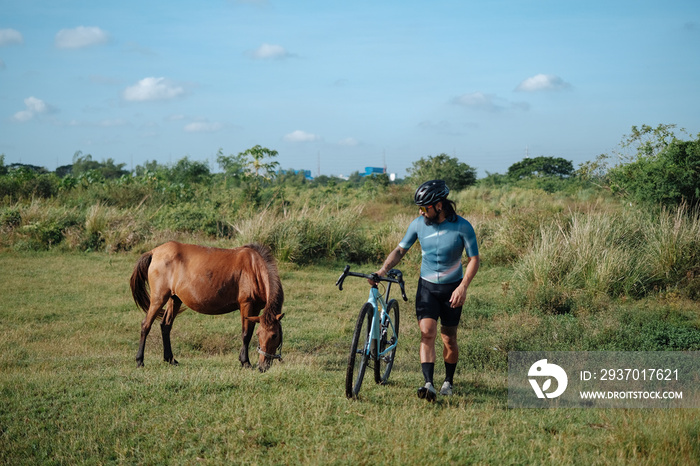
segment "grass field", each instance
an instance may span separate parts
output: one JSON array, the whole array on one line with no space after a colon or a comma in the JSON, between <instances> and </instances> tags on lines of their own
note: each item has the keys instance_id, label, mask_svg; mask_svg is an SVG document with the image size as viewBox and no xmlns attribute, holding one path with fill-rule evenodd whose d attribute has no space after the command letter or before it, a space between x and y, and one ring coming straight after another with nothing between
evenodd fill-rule
<instances>
[{"instance_id":1,"label":"grass field","mask_svg":"<svg viewBox=\"0 0 700 466\"><path fill-rule=\"evenodd\" d=\"M4 252L0 256L0 464L438 464L698 464L700 460L700 418L696 409L655 410L591 409L516 410L507 408L506 352L514 339L537 338L555 342L562 329L571 334L585 333L589 338L573 341L576 348L590 349L591 341L603 341L599 333L622 318L605 314L550 320L545 316L515 311L506 304L508 269L484 267L473 283L460 331L463 354L457 374L455 396L430 404L416 398L415 390L422 381L417 354L419 336L413 315L413 299L401 304L402 321L400 346L389 386L379 387L366 379L359 401L348 401L344 395L345 362L356 315L369 290L361 280L347 280L343 292L333 286L343 264L303 267L280 264L286 300L284 359L264 374L239 368L240 315L210 317L187 311L176 319L172 335L173 348L180 365L175 368L164 363L157 325L147 341L145 367L137 370L135 361L142 313L133 303L127 282L137 255L34 253ZM691 301L655 304L642 303L620 309L618 313L677 314L697 322L698 306ZM416 270L405 270L409 298L415 292ZM436 366L436 379L441 381L442 367Z\"/></svg>"}]
</instances>

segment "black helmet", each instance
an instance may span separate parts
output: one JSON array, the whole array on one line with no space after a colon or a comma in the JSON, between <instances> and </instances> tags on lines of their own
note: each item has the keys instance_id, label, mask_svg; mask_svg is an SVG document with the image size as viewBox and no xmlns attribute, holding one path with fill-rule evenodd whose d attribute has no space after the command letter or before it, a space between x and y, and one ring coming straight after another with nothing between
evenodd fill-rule
<instances>
[{"instance_id":1,"label":"black helmet","mask_svg":"<svg viewBox=\"0 0 700 466\"><path fill-rule=\"evenodd\" d=\"M416 191L414 197L415 204L422 206L432 205L445 199L449 193L449 189L446 185L444 180L431 180L422 184Z\"/></svg>"}]
</instances>

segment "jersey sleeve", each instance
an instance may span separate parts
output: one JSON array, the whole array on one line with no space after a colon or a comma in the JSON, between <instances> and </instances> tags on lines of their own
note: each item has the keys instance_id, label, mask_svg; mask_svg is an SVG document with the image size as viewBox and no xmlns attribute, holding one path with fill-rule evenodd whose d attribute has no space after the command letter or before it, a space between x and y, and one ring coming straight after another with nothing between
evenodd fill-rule
<instances>
[{"instance_id":1,"label":"jersey sleeve","mask_svg":"<svg viewBox=\"0 0 700 466\"><path fill-rule=\"evenodd\" d=\"M472 225L468 221L464 220L464 224L461 229L461 234L464 244L464 248L468 257L478 256L479 254L478 246L475 231Z\"/></svg>"},{"instance_id":2,"label":"jersey sleeve","mask_svg":"<svg viewBox=\"0 0 700 466\"><path fill-rule=\"evenodd\" d=\"M403 239L400 242L398 246L406 250L410 249L410 247L414 244L418 237L417 225L416 222L421 220L421 217L418 217L411 222Z\"/></svg>"}]
</instances>

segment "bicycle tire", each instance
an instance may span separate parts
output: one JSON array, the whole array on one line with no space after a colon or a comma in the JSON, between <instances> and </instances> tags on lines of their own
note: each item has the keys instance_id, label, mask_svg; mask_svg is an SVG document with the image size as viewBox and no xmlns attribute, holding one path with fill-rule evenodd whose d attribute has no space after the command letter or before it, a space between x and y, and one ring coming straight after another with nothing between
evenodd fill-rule
<instances>
[{"instance_id":1,"label":"bicycle tire","mask_svg":"<svg viewBox=\"0 0 700 466\"><path fill-rule=\"evenodd\" d=\"M369 334L374 313L374 309L370 303L365 303L360 311L354 332L349 355L346 373L345 388L347 398L357 398L361 387L365 372L370 356L364 353L368 339L371 338Z\"/></svg>"},{"instance_id":2,"label":"bicycle tire","mask_svg":"<svg viewBox=\"0 0 700 466\"><path fill-rule=\"evenodd\" d=\"M393 326L393 328L387 320L387 325L382 325L381 329L380 352L398 340L399 330L399 309L398 302L392 299L388 302L386 311ZM387 383L390 374L393 367L397 346L393 350L381 357L377 358L374 368L374 374L375 382L383 385Z\"/></svg>"}]
</instances>

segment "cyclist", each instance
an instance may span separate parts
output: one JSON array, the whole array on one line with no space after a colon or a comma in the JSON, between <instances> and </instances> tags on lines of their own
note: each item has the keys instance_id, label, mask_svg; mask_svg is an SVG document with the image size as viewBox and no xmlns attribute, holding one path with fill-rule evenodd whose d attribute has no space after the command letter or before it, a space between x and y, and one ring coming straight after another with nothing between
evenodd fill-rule
<instances>
[{"instance_id":1,"label":"cyclist","mask_svg":"<svg viewBox=\"0 0 700 466\"><path fill-rule=\"evenodd\" d=\"M453 379L459 356L457 330L468 287L479 269L480 260L475 232L471 224L456 213L454 201L447 199L449 189L443 180L431 180L422 184L415 192L414 199L420 210L420 216L412 221L404 237L396 248L389 254L381 268L376 273L381 276L397 265L417 239L422 249L422 261L420 277L416 295L416 313L421 334L419 353L425 384L418 389L418 397L433 401L437 398L433 383L434 368L436 359L435 341L437 334L437 320L441 322L441 337L444 344L443 356L446 375L440 391L440 395L452 395ZM468 257L465 274L462 265L462 255L465 250Z\"/></svg>"}]
</instances>

